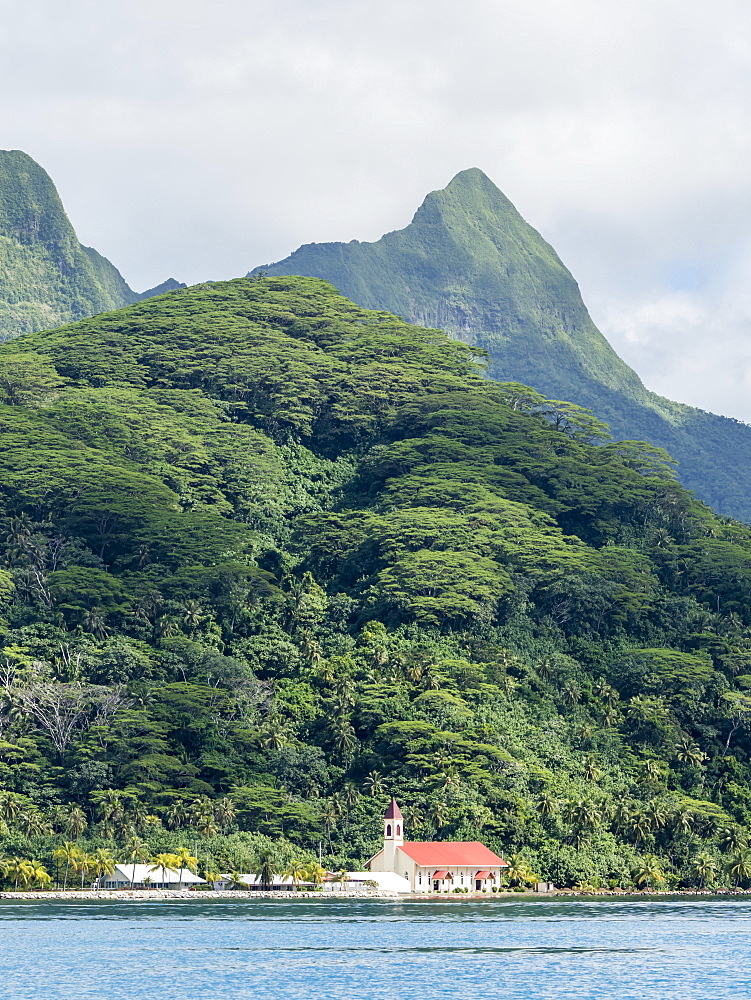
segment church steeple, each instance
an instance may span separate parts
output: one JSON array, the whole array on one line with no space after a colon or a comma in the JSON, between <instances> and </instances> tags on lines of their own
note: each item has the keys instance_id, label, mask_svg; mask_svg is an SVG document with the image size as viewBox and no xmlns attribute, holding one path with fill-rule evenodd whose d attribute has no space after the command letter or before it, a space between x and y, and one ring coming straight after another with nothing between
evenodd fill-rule
<instances>
[{"instance_id":1,"label":"church steeple","mask_svg":"<svg viewBox=\"0 0 751 1000\"><path fill-rule=\"evenodd\" d=\"M394 865L396 858L396 849L404 844L403 830L404 822L402 812L393 796L384 816L384 860L390 866L385 870L395 870Z\"/></svg>"}]
</instances>

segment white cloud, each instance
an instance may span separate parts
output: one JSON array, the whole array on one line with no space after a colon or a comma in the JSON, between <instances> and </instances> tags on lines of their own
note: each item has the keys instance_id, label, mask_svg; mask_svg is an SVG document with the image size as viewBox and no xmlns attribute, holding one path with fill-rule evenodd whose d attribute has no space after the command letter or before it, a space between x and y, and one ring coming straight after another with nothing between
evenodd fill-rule
<instances>
[{"instance_id":1,"label":"white cloud","mask_svg":"<svg viewBox=\"0 0 751 1000\"><path fill-rule=\"evenodd\" d=\"M751 51L751 7L742 0L658 0L630 5L614 0L407 0L119 0L0 0L0 128L4 147L25 149L52 173L82 240L109 255L135 287L146 287L171 274L189 281L242 274L251 266L284 256L302 242L374 237L405 224L424 195L466 166L481 166L557 249L577 277L602 329L650 385L671 396L747 418L749 312L746 294L751 226Z\"/></svg>"}]
</instances>

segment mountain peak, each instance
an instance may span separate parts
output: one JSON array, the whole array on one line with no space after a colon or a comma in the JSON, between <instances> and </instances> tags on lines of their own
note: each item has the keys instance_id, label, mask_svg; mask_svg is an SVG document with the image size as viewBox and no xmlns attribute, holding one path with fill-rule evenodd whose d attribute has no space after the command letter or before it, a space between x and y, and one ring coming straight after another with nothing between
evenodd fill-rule
<instances>
[{"instance_id":1,"label":"mountain peak","mask_svg":"<svg viewBox=\"0 0 751 1000\"><path fill-rule=\"evenodd\" d=\"M75 241L76 237L53 182L45 170L25 152L18 150L0 150L0 235L27 245L38 243L57 246Z\"/></svg>"},{"instance_id":2,"label":"mountain peak","mask_svg":"<svg viewBox=\"0 0 751 1000\"><path fill-rule=\"evenodd\" d=\"M52 327L124 306L137 300L169 291L180 285L173 279L139 295L132 290L112 263L93 249L80 244L53 182L48 173L31 156L20 150L0 150L0 341L25 333Z\"/></svg>"}]
</instances>

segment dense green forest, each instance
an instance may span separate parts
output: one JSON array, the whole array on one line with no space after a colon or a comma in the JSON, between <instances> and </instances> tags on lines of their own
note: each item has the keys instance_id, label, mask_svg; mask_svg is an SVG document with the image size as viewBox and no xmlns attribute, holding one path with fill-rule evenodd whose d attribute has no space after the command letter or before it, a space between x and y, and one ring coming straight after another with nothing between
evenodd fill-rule
<instances>
[{"instance_id":1,"label":"dense green forest","mask_svg":"<svg viewBox=\"0 0 751 1000\"><path fill-rule=\"evenodd\" d=\"M46 171L27 154L18 150L0 150L0 341L31 332L86 317L102 311L117 308L180 286L173 278L144 293L136 293L130 288L114 265L95 250L80 244L53 183Z\"/></svg>"},{"instance_id":2,"label":"dense green forest","mask_svg":"<svg viewBox=\"0 0 751 1000\"><path fill-rule=\"evenodd\" d=\"M388 233L376 242L318 243L304 245L282 261L255 269L269 275L303 275L324 278L362 307L388 310L415 324L444 329L454 337L488 350L488 373L498 381L520 381L553 398L571 400L592 409L610 427L614 437L644 440L668 450L678 462L679 480L718 512L751 522L751 429L747 424L666 399L646 389L638 375L615 352L588 314L576 281L557 254L483 172L475 168L460 172L445 189L429 193L406 229Z\"/></svg>"},{"instance_id":3,"label":"dense green forest","mask_svg":"<svg viewBox=\"0 0 751 1000\"><path fill-rule=\"evenodd\" d=\"M196 845L202 871L277 869L322 850L327 867L356 867L378 848L386 796L397 795L412 839L480 839L512 859L518 882L539 873L561 884L746 884L751 876L747 831L751 823L751 527L716 515L678 484L668 455L639 442L614 442L588 410L484 377L483 356L443 334L357 307L317 278L252 278L194 287L0 346L0 684L0 855L33 860L53 872L66 843L122 857L138 839L150 856Z\"/></svg>"}]
</instances>

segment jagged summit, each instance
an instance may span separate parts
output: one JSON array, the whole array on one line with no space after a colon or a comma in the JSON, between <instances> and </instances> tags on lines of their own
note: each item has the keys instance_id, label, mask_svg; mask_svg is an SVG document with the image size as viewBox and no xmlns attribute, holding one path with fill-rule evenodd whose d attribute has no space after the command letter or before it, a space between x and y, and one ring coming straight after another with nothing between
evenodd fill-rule
<instances>
[{"instance_id":1,"label":"jagged summit","mask_svg":"<svg viewBox=\"0 0 751 1000\"><path fill-rule=\"evenodd\" d=\"M498 380L523 382L553 399L571 400L590 408L609 425L615 438L646 440L669 451L678 460L681 480L720 512L751 521L751 427L671 401L648 391L635 371L618 356L590 318L575 279L549 243L525 219L483 171L475 167L459 172L446 187L428 194L408 225L373 242L306 244L282 261L258 268L271 276L296 274L324 278L361 306L391 311L413 323L444 329L455 337L489 351L489 374Z\"/></svg>"},{"instance_id":2,"label":"jagged summit","mask_svg":"<svg viewBox=\"0 0 751 1000\"><path fill-rule=\"evenodd\" d=\"M48 173L25 152L18 150L0 150L0 340L6 340L20 334L56 326L128 304L182 286L173 279L143 293L133 292L115 266L95 250L80 244L53 182Z\"/></svg>"}]
</instances>

